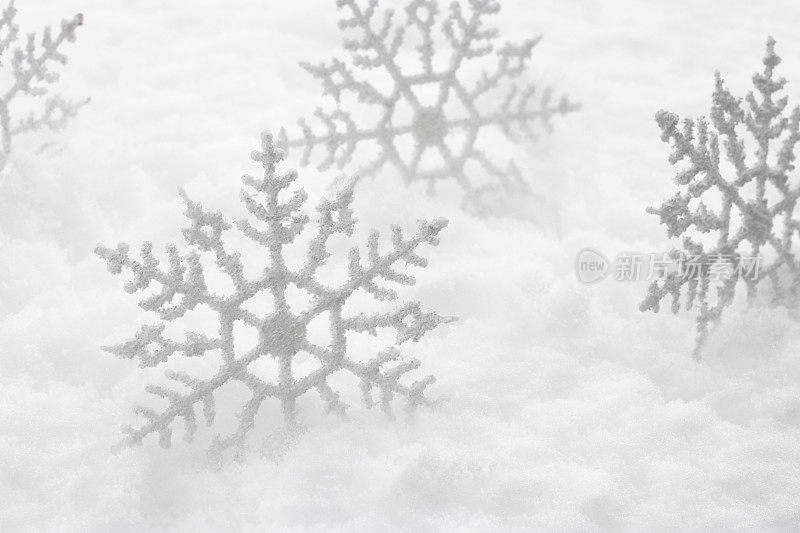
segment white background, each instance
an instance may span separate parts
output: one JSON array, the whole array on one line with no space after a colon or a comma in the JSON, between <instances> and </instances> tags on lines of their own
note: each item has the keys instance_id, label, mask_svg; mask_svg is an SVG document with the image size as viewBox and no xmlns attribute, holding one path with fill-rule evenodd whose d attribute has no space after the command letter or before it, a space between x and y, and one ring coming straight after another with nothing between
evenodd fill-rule
<instances>
[{"instance_id":1,"label":"white background","mask_svg":"<svg viewBox=\"0 0 800 533\"><path fill-rule=\"evenodd\" d=\"M441 247L425 251L432 262L406 294L461 322L439 329L410 350L438 380L430 391L448 399L439 411L422 414L414 425L387 422L357 404L358 390L342 391L354 401L349 424L321 416L315 398L300 403L309 429L281 461L254 455L217 471L204 467L203 442L161 450L154 437L116 457L108 452L148 379L132 362L116 360L98 347L129 337L141 323L151 322L92 253L95 243L180 242L181 205L175 189L184 185L194 198L238 217L238 178L259 168L248 158L261 130L290 126L320 102L320 86L296 64L326 60L341 49L334 1L231 1L19 0L23 32L83 11L86 18L77 42L65 49L71 58L60 92L93 101L60 137L64 150L35 158L32 144L21 143L0 185L0 530L66 531L222 530L331 531L620 531L797 530L800 526L800 328L780 310L732 311L712 339L699 365L689 358L695 330L690 316L639 314L645 284L607 281L591 287L578 284L572 267L576 251L590 245L610 255L627 250L657 251L670 247L662 227L643 210L673 193L667 153L653 117L658 108L693 117L709 111L714 71L719 69L735 94L743 95L760 64L767 35L775 37L791 101L800 102L800 4L789 2L506 1L494 22L507 41L545 34L534 55L532 76L583 103L583 111L557 121L555 132L534 144L489 149L525 162L526 177L562 212L563 236L523 221L471 218L445 198L413 196L395 182L364 184L355 203L361 244L368 229L396 222L411 230L417 218L449 217ZM331 175L301 168L302 184L315 204Z\"/></svg>"}]
</instances>

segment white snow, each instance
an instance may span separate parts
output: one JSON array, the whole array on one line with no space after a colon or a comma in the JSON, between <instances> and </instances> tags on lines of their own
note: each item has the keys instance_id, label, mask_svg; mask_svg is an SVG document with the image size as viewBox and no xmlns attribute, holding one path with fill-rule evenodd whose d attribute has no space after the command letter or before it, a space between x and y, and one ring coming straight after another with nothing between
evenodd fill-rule
<instances>
[{"instance_id":1,"label":"white snow","mask_svg":"<svg viewBox=\"0 0 800 533\"><path fill-rule=\"evenodd\" d=\"M800 103L800 4L781 2L582 0L506 0L495 23L511 41L543 32L544 39L534 52L534 74L583 104L583 111L557 121L554 134L497 154L516 156L536 188L562 209L562 237L519 220L474 219L443 198L414 196L395 182L366 181L356 193L357 235L363 245L367 231L397 222L411 232L417 218L449 217L440 247L425 250L431 266L415 273L419 284L403 293L444 315L458 315L461 321L431 333L408 351L439 379L430 391L447 399L438 411L423 412L411 426L359 407L357 386L342 389L353 406L351 423L323 416L314 400L299 403L308 430L293 447L214 470L204 465L203 442L161 450L154 438L115 457L108 452L152 375L99 349L130 336L148 318L92 252L95 243L181 242L182 206L175 189L183 185L195 199L239 218L239 176L259 169L248 157L263 129L277 130L312 112L321 89L296 63L326 59L341 46L333 0L269 1L18 0L23 27L35 29L82 11L86 20L69 52L62 94L93 98L63 136L64 150L34 157L34 144L19 145L12 164L0 177L0 531L798 531L800 524L800 328L782 309L729 312L698 364L689 357L695 331L690 315L642 314L637 309L647 284L609 280L588 287L577 282L572 265L579 250L589 245L611 256L625 250L660 251L669 245L655 217L643 211L671 193L671 169L653 117L661 107L688 117L708 113L716 68L738 95L746 91L763 55L767 35L775 37L791 102ZM312 206L335 174L299 169ZM278 408L259 419L264 435L279 426Z\"/></svg>"}]
</instances>

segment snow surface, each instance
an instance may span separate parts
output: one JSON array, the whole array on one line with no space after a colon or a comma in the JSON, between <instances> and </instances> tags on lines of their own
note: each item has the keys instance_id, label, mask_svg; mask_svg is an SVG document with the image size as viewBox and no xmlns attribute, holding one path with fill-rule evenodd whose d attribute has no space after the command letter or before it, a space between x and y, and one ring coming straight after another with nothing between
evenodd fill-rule
<instances>
[{"instance_id":1,"label":"snow surface","mask_svg":"<svg viewBox=\"0 0 800 533\"><path fill-rule=\"evenodd\" d=\"M358 406L356 386L342 391L353 406L351 423L321 415L314 400L299 403L308 430L293 447L215 469L205 466L202 442L161 450L154 438L115 457L108 452L152 375L99 350L100 345L128 338L147 317L91 252L96 242L179 242L183 218L175 187L184 186L195 199L239 217L239 175L259 170L248 158L262 129L276 130L311 112L321 91L296 62L325 60L340 46L333 1L19 0L20 16L28 29L83 11L85 18L61 92L93 99L64 136L65 149L34 158L32 145L21 145L0 180L0 531L798 531L800 522L800 326L779 309L730 313L698 364L689 357L694 331L691 317L638 313L645 283L578 284L572 268L575 254L588 245L612 255L625 250L658 251L669 245L655 218L643 212L671 192L671 173L653 116L660 107L691 117L708 112L716 68L739 95L746 90L763 54L767 35L775 36L790 97L800 102L800 5L794 2L507 0L496 22L508 41L544 33L534 53L535 75L582 103L585 109L558 122L554 134L512 150L499 146L496 153L523 159L531 181L562 210L562 236L519 220L471 218L445 199L414 196L394 182L368 182L355 195L361 244L369 229L396 222L411 230L417 218L449 217L440 247L426 252L432 263L403 295L462 319L429 335L410 350L438 380L430 391L447 398L440 410L420 414L415 424L392 423ZM300 172L313 206L331 178L308 167ZM279 422L276 412L260 419L265 434Z\"/></svg>"}]
</instances>

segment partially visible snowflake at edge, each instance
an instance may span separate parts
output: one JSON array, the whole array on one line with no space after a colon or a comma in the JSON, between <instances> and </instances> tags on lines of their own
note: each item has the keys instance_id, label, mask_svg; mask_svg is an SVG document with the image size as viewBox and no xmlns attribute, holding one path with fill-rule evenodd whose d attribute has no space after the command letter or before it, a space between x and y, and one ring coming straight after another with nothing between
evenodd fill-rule
<instances>
[{"instance_id":1,"label":"partially visible snowflake at edge","mask_svg":"<svg viewBox=\"0 0 800 533\"><path fill-rule=\"evenodd\" d=\"M59 50L65 42L75 42L77 28L83 24L83 14L78 14L71 20L62 20L60 31L54 36L50 27L45 27L38 45L36 33L27 33L23 46L18 45L21 30L16 23L17 11L14 0L11 0L3 10L0 19L0 61L9 74L7 86L2 88L0 100L0 169L5 167L12 149L12 138L44 129L61 130L88 100L73 102L57 94L50 95L52 85L59 81L61 75L49 67L53 64L67 64L67 57ZM21 110L19 100L21 96L29 97L29 108L26 114ZM49 145L43 144L39 151L46 149Z\"/></svg>"},{"instance_id":2,"label":"partially visible snowflake at edge","mask_svg":"<svg viewBox=\"0 0 800 533\"><path fill-rule=\"evenodd\" d=\"M317 271L328 259L327 241L337 234L351 237L355 222L351 206L354 182L339 192L333 200L322 200L317 208L318 221L316 234L308 241L305 265L294 271L285 263L283 247L293 243L305 230L310 218L299 212L308 195L300 188L285 202L278 195L299 177L293 169L282 175L276 174L276 166L283 158L269 134L263 134L262 149L251 154L264 168L263 180L244 175L240 198L257 225L242 219L230 225L219 212L209 212L181 191L191 225L182 232L193 250L182 257L174 245L167 246L168 266L162 269L149 241L141 245L141 261L129 257L129 246L122 242L114 250L98 244L95 252L106 260L111 274L129 270L134 278L124 286L128 293L146 290L153 282L159 289L139 303L141 308L158 314L162 322L143 326L131 340L104 349L122 358L138 359L141 367L159 366L177 354L188 358L201 357L214 350L222 353L222 364L214 376L201 380L184 372L166 371L166 376L175 386L147 385L146 391L167 400L167 407L158 411L139 405L133 410L144 418L143 426L123 428L126 435L113 449L140 444L149 434L158 434L162 447L170 448L174 423L184 420L184 439L191 443L198 427L196 408L200 407L208 427L215 423L215 392L229 381L238 381L249 389L250 398L239 412L238 428L230 435L215 437L209 452L218 458L229 447L241 459L247 436L265 399L279 399L286 429L293 431L299 427L296 399L314 388L328 411L345 417L347 406L327 380L340 370L358 378L364 403L370 408L377 404L392 419L394 397L404 397L406 415L411 416L418 407L436 404L424 394L435 378L430 376L405 384L400 378L421 365L417 359L405 359L398 348L407 341L417 342L431 329L456 319L423 310L419 302L409 301L389 311L345 316L343 306L359 288L377 300L394 300L399 296L386 282L413 285L415 278L396 269L401 264L425 268L427 261L416 252L420 244L438 245L438 234L447 224L447 220L420 221L418 231L408 239L397 225L391 228L391 251L381 253L377 230L368 236L366 264L357 246L348 255L348 281L335 289L316 280ZM265 249L270 262L258 279L246 279L240 253L228 250L222 236L234 229ZM220 320L217 336L191 330L181 342L164 337L165 326L199 306L208 306ZM362 353L355 359L347 345L347 332L377 335L379 328L393 329L397 335L393 344L366 359ZM207 286L200 254L212 255L216 266L236 288L228 297L211 292ZM258 343L244 354L234 350L234 325L239 322L258 330ZM331 341L324 347L309 341L308 323L326 313ZM274 382L265 381L247 368L262 356L277 360L279 371ZM313 296L309 308L295 314L287 301L287 290L292 285ZM242 304L265 291L271 295L273 309L261 317ZM292 361L301 352L316 359L320 366L306 375L297 375Z\"/></svg>"},{"instance_id":3,"label":"partially visible snowflake at edge","mask_svg":"<svg viewBox=\"0 0 800 533\"><path fill-rule=\"evenodd\" d=\"M800 294L800 262L794 250L794 238L800 228L796 210L800 187L790 176L795 167L795 148L800 139L800 107L788 108L788 96L775 96L785 88L787 79L774 76L781 59L775 52L775 41L770 37L767 42L762 71L752 75L754 89L743 99L732 96L717 72L709 122L704 116L697 120L685 119L681 128L679 116L663 110L657 113L656 120L662 132L661 140L672 145L670 164L686 163L673 180L683 189L656 208L647 208L667 227L668 237L683 236L683 249L670 252L676 260L693 259L691 277L672 271L651 284L639 310L659 312L662 300L671 297L673 314L679 311L682 291L685 295L685 309L697 309L694 357L698 359L712 328L720 322L724 309L733 304L739 281L746 283L748 304L754 304L761 283L769 279L773 288L772 303L796 308ZM726 279L715 279L715 273L726 266L726 262L737 266ZM721 208L716 212L704 202L716 195L721 201ZM701 239L704 234L715 237L715 243L705 246ZM747 258L752 262L748 268L739 268ZM748 148L756 147L752 156L748 156ZM745 145L745 139L754 141L752 145ZM728 165L720 163L724 154Z\"/></svg>"},{"instance_id":4,"label":"partially visible snowflake at edge","mask_svg":"<svg viewBox=\"0 0 800 533\"><path fill-rule=\"evenodd\" d=\"M352 162L367 159L357 156L359 145L367 141L378 144L378 153L372 160L355 170L359 177L374 177L388 164L395 168L406 184L419 181L425 182L431 195L440 181L454 179L464 193L462 207L479 215L489 214L500 195L510 198L521 194L534 197L531 187L513 161L501 164L491 158L497 148L481 149L478 136L488 128L495 128L508 140L515 143L523 136L535 139L536 124L550 132L552 118L579 109L565 96L556 99L549 88L539 90L533 85L520 87L519 79L527 70L532 51L539 38L497 47L498 30L484 26L484 19L499 12L500 4L493 0L469 0L465 11L458 2L451 4L445 17L434 0L411 0L404 9L404 22L396 22L397 13L389 9L379 18L376 0L370 0L362 9L360 0L337 0L338 9L350 11L338 23L343 31L353 30L360 33L360 39L345 39L345 48L350 56L349 61L335 59L327 64L313 65L306 63L300 64L323 84L323 94L333 98L337 105L334 111L316 110L315 116L322 125L321 132L316 132L305 119L299 120L302 136L290 137L284 129L280 133L277 145L285 150L303 148L301 166L309 164L314 148L321 147L326 153L318 169L324 170L335 164L340 170ZM420 41L416 49L422 69L408 73L398 61L410 30L415 30ZM380 117L375 124L367 125L353 110L343 109L340 103L343 93L351 93L361 103L378 110ZM492 71L483 70L477 79L467 80L466 67L469 62L491 59ZM381 90L370 80L370 71L378 69L391 79L391 91ZM435 85L435 102L427 103L414 92L416 88ZM400 105L411 107L411 114L402 125L395 116ZM479 109L478 98L492 95L492 110ZM457 116L448 116L449 99L454 99L463 112ZM413 146L409 154L401 150L399 139L409 135ZM450 54L444 66L437 65L437 59L444 49ZM433 150L435 164L425 158ZM510 85L505 93L500 86L506 83Z\"/></svg>"}]
</instances>

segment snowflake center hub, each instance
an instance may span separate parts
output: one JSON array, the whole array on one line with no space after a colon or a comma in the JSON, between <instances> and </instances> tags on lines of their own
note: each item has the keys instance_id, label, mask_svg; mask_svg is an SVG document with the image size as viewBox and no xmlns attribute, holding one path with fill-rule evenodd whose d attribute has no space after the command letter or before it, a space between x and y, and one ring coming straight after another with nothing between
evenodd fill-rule
<instances>
[{"instance_id":1,"label":"snowflake center hub","mask_svg":"<svg viewBox=\"0 0 800 533\"><path fill-rule=\"evenodd\" d=\"M286 355L293 355L300 351L305 342L307 331L306 325L290 312L285 310L275 312L267 318L262 328L261 335L269 351L273 356Z\"/></svg>"},{"instance_id":2,"label":"snowflake center hub","mask_svg":"<svg viewBox=\"0 0 800 533\"><path fill-rule=\"evenodd\" d=\"M445 116L439 109L433 108L423 108L416 113L413 119L412 126L412 133L415 139L421 144L425 146L434 145L440 143L444 138L447 132L447 121Z\"/></svg>"}]
</instances>

